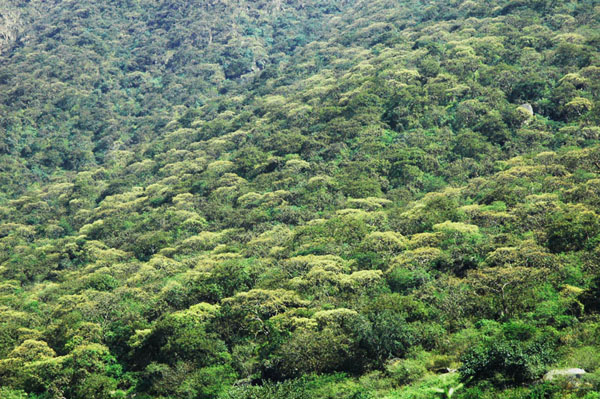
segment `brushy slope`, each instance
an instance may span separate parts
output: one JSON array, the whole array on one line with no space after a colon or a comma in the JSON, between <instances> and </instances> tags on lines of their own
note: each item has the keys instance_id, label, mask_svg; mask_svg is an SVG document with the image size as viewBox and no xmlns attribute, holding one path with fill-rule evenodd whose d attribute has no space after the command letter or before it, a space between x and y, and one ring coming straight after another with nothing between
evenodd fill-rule
<instances>
[{"instance_id":1,"label":"brushy slope","mask_svg":"<svg viewBox=\"0 0 600 399\"><path fill-rule=\"evenodd\" d=\"M600 125L600 4L596 1L493 0L485 1L332 1L182 2L139 0L104 4L87 1L12 2L5 8L22 23L3 29L0 60L0 166L0 397L11 398L429 398L453 393L457 398L596 398L600 385ZM547 369L576 366L589 372L582 381L539 381Z\"/></svg>"}]
</instances>

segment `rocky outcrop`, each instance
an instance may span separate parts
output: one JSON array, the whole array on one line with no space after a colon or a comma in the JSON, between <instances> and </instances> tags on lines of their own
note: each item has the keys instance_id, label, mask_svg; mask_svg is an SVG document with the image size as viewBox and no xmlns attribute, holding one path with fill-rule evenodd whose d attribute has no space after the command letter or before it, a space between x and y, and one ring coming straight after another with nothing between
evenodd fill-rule
<instances>
[{"instance_id":1,"label":"rocky outcrop","mask_svg":"<svg viewBox=\"0 0 600 399\"><path fill-rule=\"evenodd\" d=\"M547 372L543 377L544 381L551 381L560 378L571 379L575 380L581 378L586 372L585 370L578 368L568 368L566 369L554 369Z\"/></svg>"}]
</instances>

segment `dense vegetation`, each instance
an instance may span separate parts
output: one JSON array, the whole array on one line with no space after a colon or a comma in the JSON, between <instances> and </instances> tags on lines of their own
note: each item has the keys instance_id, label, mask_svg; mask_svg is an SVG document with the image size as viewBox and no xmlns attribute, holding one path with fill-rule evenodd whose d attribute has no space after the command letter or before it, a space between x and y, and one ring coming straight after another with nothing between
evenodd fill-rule
<instances>
[{"instance_id":1,"label":"dense vegetation","mask_svg":"<svg viewBox=\"0 0 600 399\"><path fill-rule=\"evenodd\" d=\"M317 1L313 0L122 0L116 1L0 0L0 395L1 399L208 398L231 399L270 398L600 398L600 0ZM578 367L588 371L581 380L541 378L549 369Z\"/></svg>"}]
</instances>

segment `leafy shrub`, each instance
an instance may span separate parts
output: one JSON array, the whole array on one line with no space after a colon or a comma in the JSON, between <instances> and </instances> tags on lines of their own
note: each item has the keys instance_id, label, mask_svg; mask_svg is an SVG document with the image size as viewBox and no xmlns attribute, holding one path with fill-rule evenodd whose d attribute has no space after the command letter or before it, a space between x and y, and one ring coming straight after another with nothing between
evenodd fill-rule
<instances>
[{"instance_id":1,"label":"leafy shrub","mask_svg":"<svg viewBox=\"0 0 600 399\"><path fill-rule=\"evenodd\" d=\"M461 358L462 364L459 370L464 380L472 379L476 381L483 380L489 380L500 386L519 384L532 381L541 376L545 370L545 367L555 359L555 352L550 344L542 341L526 342L503 339L501 340L493 340L475 347L465 353Z\"/></svg>"}]
</instances>

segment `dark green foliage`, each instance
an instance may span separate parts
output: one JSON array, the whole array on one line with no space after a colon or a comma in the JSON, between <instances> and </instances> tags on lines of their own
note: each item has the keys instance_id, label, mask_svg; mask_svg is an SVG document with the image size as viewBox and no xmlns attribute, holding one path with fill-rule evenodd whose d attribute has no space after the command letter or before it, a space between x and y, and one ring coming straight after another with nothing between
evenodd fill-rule
<instances>
[{"instance_id":1,"label":"dark green foliage","mask_svg":"<svg viewBox=\"0 0 600 399\"><path fill-rule=\"evenodd\" d=\"M549 221L547 225L546 232L548 239L548 247L551 251L556 252L576 251L586 248L589 244L597 242L600 234L600 217L594 212L584 208L569 207L565 209L549 215Z\"/></svg>"},{"instance_id":2,"label":"dark green foliage","mask_svg":"<svg viewBox=\"0 0 600 399\"><path fill-rule=\"evenodd\" d=\"M228 399L309 399L310 397L305 385L303 381L295 380L290 381L275 383L269 383L262 386L245 386L232 388L224 397Z\"/></svg>"},{"instance_id":3,"label":"dark green foliage","mask_svg":"<svg viewBox=\"0 0 600 399\"><path fill-rule=\"evenodd\" d=\"M498 341L475 347L466 353L462 358L462 365L459 372L467 379L471 378L475 380L489 380L500 386L530 382L540 377L546 366L554 360L555 356L550 344L543 342L524 343L518 340L498 340Z\"/></svg>"}]
</instances>

